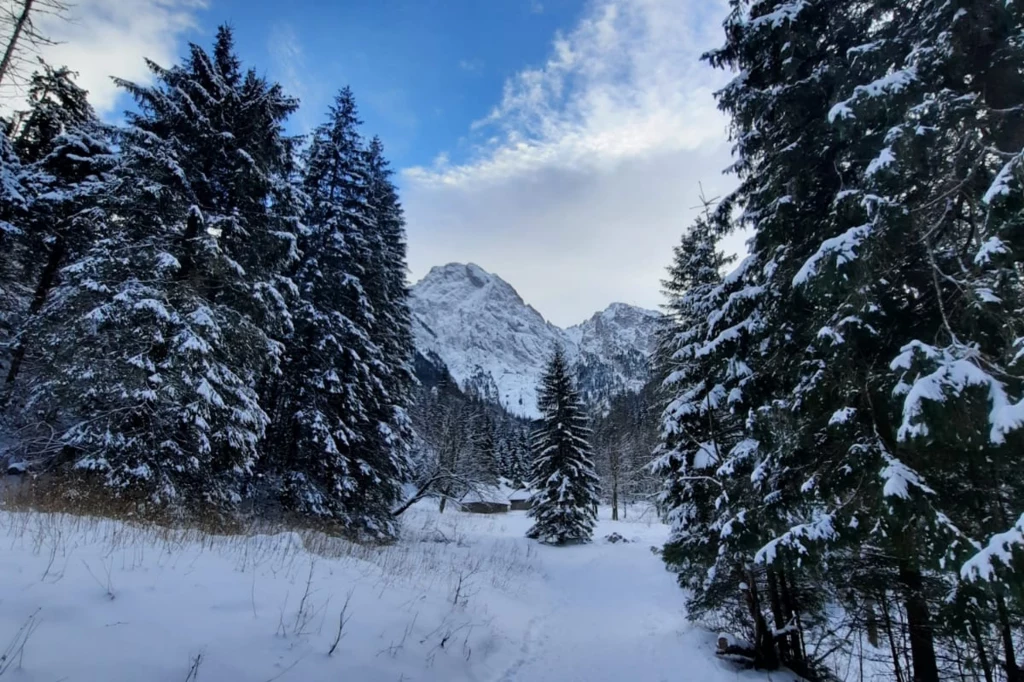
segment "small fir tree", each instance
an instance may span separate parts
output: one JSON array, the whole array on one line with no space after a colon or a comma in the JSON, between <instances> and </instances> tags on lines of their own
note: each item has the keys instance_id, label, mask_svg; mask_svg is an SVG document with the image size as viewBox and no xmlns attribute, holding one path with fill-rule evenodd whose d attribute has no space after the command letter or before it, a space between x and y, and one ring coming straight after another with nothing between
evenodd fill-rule
<instances>
[{"instance_id":1,"label":"small fir tree","mask_svg":"<svg viewBox=\"0 0 1024 682\"><path fill-rule=\"evenodd\" d=\"M533 453L530 486L533 491L532 504L528 514L535 521L526 536L545 543L557 545L590 541L596 519L596 507L598 500L598 481L588 441L590 434L587 417L562 349L557 347L546 369L538 395L538 405L541 415L532 443Z\"/></svg>"}]
</instances>

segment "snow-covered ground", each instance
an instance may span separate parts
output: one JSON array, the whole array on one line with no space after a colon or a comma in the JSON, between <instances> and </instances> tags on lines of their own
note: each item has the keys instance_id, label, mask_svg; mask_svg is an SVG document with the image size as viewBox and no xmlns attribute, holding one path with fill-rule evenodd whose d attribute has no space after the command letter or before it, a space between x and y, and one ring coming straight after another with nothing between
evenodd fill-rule
<instances>
[{"instance_id":1,"label":"snow-covered ground","mask_svg":"<svg viewBox=\"0 0 1024 682\"><path fill-rule=\"evenodd\" d=\"M763 680L764 674L741 672L714 656L714 635L688 624L682 610L683 596L650 548L663 542L667 528L654 522L611 522L605 509L593 545L557 548L540 546L522 537L529 523L523 511L485 517L448 510L442 516L425 504L408 512L403 541L389 548L364 548L315 534L230 537L139 528L120 523L42 514L0 512L0 656L0 680L39 681L319 681L624 682ZM601 538L616 531L634 542L610 545ZM345 602L343 634L331 656Z\"/></svg>"}]
</instances>

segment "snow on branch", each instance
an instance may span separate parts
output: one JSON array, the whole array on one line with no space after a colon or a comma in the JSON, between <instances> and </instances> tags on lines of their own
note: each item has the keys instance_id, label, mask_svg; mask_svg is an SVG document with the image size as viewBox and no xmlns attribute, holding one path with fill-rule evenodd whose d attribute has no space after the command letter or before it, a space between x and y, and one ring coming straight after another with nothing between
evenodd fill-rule
<instances>
[{"instance_id":1,"label":"snow on branch","mask_svg":"<svg viewBox=\"0 0 1024 682\"><path fill-rule=\"evenodd\" d=\"M996 569L1000 566L1010 567L1013 551L1024 549L1024 513L1011 528L1005 532L994 535L985 546L962 565L960 573L962 578L966 581L994 581Z\"/></svg>"},{"instance_id":2,"label":"snow on branch","mask_svg":"<svg viewBox=\"0 0 1024 682\"><path fill-rule=\"evenodd\" d=\"M860 99L873 98L885 94L893 94L898 93L905 89L918 78L916 67L912 66L888 74L865 85L856 86L851 97L834 105L827 114L829 123L833 123L837 118L842 119L855 117L850 104Z\"/></svg>"},{"instance_id":3,"label":"snow on branch","mask_svg":"<svg viewBox=\"0 0 1024 682\"><path fill-rule=\"evenodd\" d=\"M838 535L834 527L834 515L825 513L809 523L795 525L778 538L772 540L755 553L755 563L764 564L771 564L775 561L779 548L794 550L800 555L806 555L810 552L806 544L827 541L833 539Z\"/></svg>"},{"instance_id":4,"label":"snow on branch","mask_svg":"<svg viewBox=\"0 0 1024 682\"><path fill-rule=\"evenodd\" d=\"M816 253L807 260L794 277L792 283L795 287L805 284L819 273L822 262L830 256L835 255L837 267L853 261L857 256L857 249L869 235L872 229L870 223L847 229L843 234L824 240Z\"/></svg>"},{"instance_id":5,"label":"snow on branch","mask_svg":"<svg viewBox=\"0 0 1024 682\"><path fill-rule=\"evenodd\" d=\"M940 349L916 340L903 347L890 366L894 370L902 369L909 375L916 361L923 361L936 367L931 373L917 375L912 382L904 400L903 419L897 437L902 441L929 435L929 428L923 417L926 403L944 403L948 400L958 398L970 387L987 388L989 407L988 421L990 443L997 445L1003 444L1007 434L1024 426L1024 401L1013 402L1007 393L1005 385L977 364L976 353L971 349L958 346Z\"/></svg>"},{"instance_id":6,"label":"snow on branch","mask_svg":"<svg viewBox=\"0 0 1024 682\"><path fill-rule=\"evenodd\" d=\"M785 23L794 21L802 10L808 5L804 0L796 0L781 5L771 12L755 18L751 21L751 25L756 28L770 24L773 29L777 29Z\"/></svg>"},{"instance_id":7,"label":"snow on branch","mask_svg":"<svg viewBox=\"0 0 1024 682\"><path fill-rule=\"evenodd\" d=\"M884 497L898 497L902 499L910 499L910 488L914 487L928 494L934 494L933 490L927 486L916 472L898 459L888 454L883 455L887 465L880 471L879 475L885 481L882 492Z\"/></svg>"},{"instance_id":8,"label":"snow on branch","mask_svg":"<svg viewBox=\"0 0 1024 682\"><path fill-rule=\"evenodd\" d=\"M982 201L986 204L992 204L998 197L1010 195L1012 189L1011 184L1014 179L1014 173L1024 159L1024 152L1021 152L1009 160L1001 169L984 195Z\"/></svg>"}]
</instances>

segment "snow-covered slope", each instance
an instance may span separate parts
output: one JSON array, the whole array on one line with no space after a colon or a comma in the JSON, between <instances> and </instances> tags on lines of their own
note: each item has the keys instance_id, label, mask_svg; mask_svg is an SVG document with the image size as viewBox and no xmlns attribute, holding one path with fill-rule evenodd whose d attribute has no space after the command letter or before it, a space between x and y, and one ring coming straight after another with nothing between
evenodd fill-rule
<instances>
[{"instance_id":1,"label":"snow-covered slope","mask_svg":"<svg viewBox=\"0 0 1024 682\"><path fill-rule=\"evenodd\" d=\"M426 356L432 353L442 360L463 389L499 403L517 415L536 416L536 387L553 346L561 344L577 367L586 399L593 403L623 390L638 390L648 377L648 360L654 344L654 333L659 313L616 302L584 322L564 330L546 321L535 309L526 304L510 284L474 264L451 264L435 267L411 289L411 305L417 349Z\"/></svg>"}]
</instances>

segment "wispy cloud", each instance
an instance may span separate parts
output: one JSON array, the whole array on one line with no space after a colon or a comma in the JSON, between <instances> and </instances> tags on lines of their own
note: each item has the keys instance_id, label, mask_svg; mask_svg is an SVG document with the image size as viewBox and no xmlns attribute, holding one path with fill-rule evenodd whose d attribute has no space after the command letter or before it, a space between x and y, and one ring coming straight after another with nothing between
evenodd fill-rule
<instances>
[{"instance_id":1,"label":"wispy cloud","mask_svg":"<svg viewBox=\"0 0 1024 682\"><path fill-rule=\"evenodd\" d=\"M538 0L530 0L530 12L534 14L542 14L544 11L544 5Z\"/></svg>"},{"instance_id":2,"label":"wispy cloud","mask_svg":"<svg viewBox=\"0 0 1024 682\"><path fill-rule=\"evenodd\" d=\"M294 26L286 21L275 23L271 29L267 42L267 48L271 58L272 75L283 87L288 94L299 99L303 104L296 116L303 133L311 131L316 124L317 117L323 113L314 110L316 102L311 101L314 97L310 87L304 76L308 72L302 43Z\"/></svg>"},{"instance_id":3,"label":"wispy cloud","mask_svg":"<svg viewBox=\"0 0 1024 682\"><path fill-rule=\"evenodd\" d=\"M77 0L72 5L70 22L44 15L40 24L42 31L61 43L44 49L42 56L53 65L66 65L79 73L78 83L89 92L92 104L102 116L116 113L120 91L110 79L115 76L142 83L150 83L153 77L143 59L148 58L162 65L170 65L175 61L183 34L196 27L196 14L207 5L205 0Z\"/></svg>"},{"instance_id":4,"label":"wispy cloud","mask_svg":"<svg viewBox=\"0 0 1024 682\"><path fill-rule=\"evenodd\" d=\"M466 132L474 146L463 156L440 155L430 166L405 169L405 199L410 226L410 260L415 277L439 261L472 260L506 278L536 307L559 323L573 323L615 299L655 307L660 301L659 285L674 245L693 214L699 180L710 193L724 193L732 182L720 174L729 162L726 121L716 107L713 94L729 77L700 62L700 54L722 42L721 23L728 10L723 0L594 0L576 27L554 38L545 63L521 71L506 82L500 101Z\"/></svg>"},{"instance_id":5,"label":"wispy cloud","mask_svg":"<svg viewBox=\"0 0 1024 682\"><path fill-rule=\"evenodd\" d=\"M305 58L302 46L297 33L292 25L286 22L281 22L274 25L268 40L268 49L278 72L278 78L287 91L297 96L306 89L302 74L305 70Z\"/></svg>"},{"instance_id":6,"label":"wispy cloud","mask_svg":"<svg viewBox=\"0 0 1024 682\"><path fill-rule=\"evenodd\" d=\"M480 59L476 58L474 59L466 59L460 60L458 64L460 69L469 73L478 74L482 72L484 67L484 62Z\"/></svg>"},{"instance_id":7,"label":"wispy cloud","mask_svg":"<svg viewBox=\"0 0 1024 682\"><path fill-rule=\"evenodd\" d=\"M699 63L699 54L717 40L718 18L724 15L724 4L665 0L609 0L595 4L588 15L570 33L555 37L550 57L542 66L521 71L505 84L502 100L487 116L473 124L474 131L494 133L489 141L482 143L471 158L458 165L408 169L408 177L419 183L461 186L497 181L542 168L559 167L578 170L607 168L621 161L669 151L693 149L722 138L724 123L711 94L725 79Z\"/></svg>"}]
</instances>

